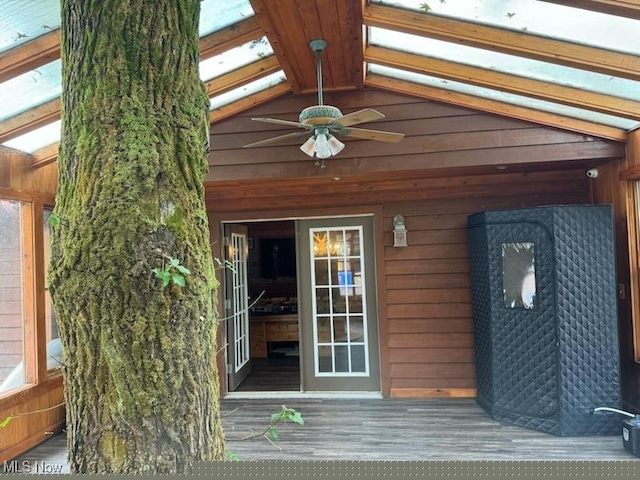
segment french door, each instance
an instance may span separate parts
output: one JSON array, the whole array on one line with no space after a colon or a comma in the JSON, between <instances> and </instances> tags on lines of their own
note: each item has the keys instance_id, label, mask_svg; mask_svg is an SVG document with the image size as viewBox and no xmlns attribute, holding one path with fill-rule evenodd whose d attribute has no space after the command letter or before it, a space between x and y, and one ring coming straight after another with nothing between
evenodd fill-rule
<instances>
[{"instance_id":1,"label":"french door","mask_svg":"<svg viewBox=\"0 0 640 480\"><path fill-rule=\"evenodd\" d=\"M297 221L299 264L299 294L302 388L306 391L380 391L379 356L375 285L375 270L373 236L373 216L304 220Z\"/></svg>"},{"instance_id":2,"label":"french door","mask_svg":"<svg viewBox=\"0 0 640 480\"><path fill-rule=\"evenodd\" d=\"M249 336L249 302L247 265L248 243L247 227L240 225L225 225L224 230L225 254L226 265L224 269L225 275L225 312L227 339L227 359L228 391L235 391L249 373L251 368Z\"/></svg>"}]
</instances>

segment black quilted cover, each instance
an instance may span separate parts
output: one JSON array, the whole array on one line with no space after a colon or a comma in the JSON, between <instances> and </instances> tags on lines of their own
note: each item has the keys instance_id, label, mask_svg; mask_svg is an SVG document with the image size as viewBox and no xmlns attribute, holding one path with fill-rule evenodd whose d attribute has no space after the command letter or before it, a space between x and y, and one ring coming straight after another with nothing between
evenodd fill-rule
<instances>
[{"instance_id":1,"label":"black quilted cover","mask_svg":"<svg viewBox=\"0 0 640 480\"><path fill-rule=\"evenodd\" d=\"M539 207L515 210L482 212L468 217L477 386L477 401L494 419L560 436L607 435L620 434L621 420L617 414L591 413L592 408L602 406L620 408L619 355L614 242L611 205L576 205ZM535 309L505 308L502 287L502 243L533 242L535 251L536 288Z\"/></svg>"}]
</instances>

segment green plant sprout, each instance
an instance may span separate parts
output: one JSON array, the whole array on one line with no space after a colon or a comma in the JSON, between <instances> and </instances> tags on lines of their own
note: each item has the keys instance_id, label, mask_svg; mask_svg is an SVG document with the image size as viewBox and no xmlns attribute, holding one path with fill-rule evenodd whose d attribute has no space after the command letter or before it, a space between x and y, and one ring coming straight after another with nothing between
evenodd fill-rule
<instances>
[{"instance_id":1,"label":"green plant sprout","mask_svg":"<svg viewBox=\"0 0 640 480\"><path fill-rule=\"evenodd\" d=\"M229 461L240 461L240 459L233 451L227 450L225 452L226 459Z\"/></svg>"},{"instance_id":2,"label":"green plant sprout","mask_svg":"<svg viewBox=\"0 0 640 480\"><path fill-rule=\"evenodd\" d=\"M290 408L283 404L280 411L272 414L270 418L270 423L262 432L252 433L242 438L243 441L261 437L265 438L282 453L282 448L275 443L279 436L279 432L276 426L279 423L287 424L289 422L302 426L304 425L304 420L301 414L294 409Z\"/></svg>"},{"instance_id":3,"label":"green plant sprout","mask_svg":"<svg viewBox=\"0 0 640 480\"><path fill-rule=\"evenodd\" d=\"M54 227L60 225L64 223L62 219L58 216L52 213L49 216L48 221L47 219L49 227Z\"/></svg>"},{"instance_id":4,"label":"green plant sprout","mask_svg":"<svg viewBox=\"0 0 640 480\"><path fill-rule=\"evenodd\" d=\"M185 275L189 275L191 273L189 269L182 265L181 265L179 260L175 258L169 258L169 264L167 265L163 264L163 268L155 268L151 270L155 275L158 278L162 281L163 287L167 287L170 283L183 287L186 285L185 279Z\"/></svg>"}]
</instances>

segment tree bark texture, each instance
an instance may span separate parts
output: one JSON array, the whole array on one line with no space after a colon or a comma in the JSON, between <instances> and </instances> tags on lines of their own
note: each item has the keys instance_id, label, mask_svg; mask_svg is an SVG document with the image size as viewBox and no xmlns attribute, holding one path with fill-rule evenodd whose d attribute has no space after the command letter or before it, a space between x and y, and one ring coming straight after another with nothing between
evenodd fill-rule
<instances>
[{"instance_id":1,"label":"tree bark texture","mask_svg":"<svg viewBox=\"0 0 640 480\"><path fill-rule=\"evenodd\" d=\"M70 468L73 473L168 473L188 471L194 461L224 459L224 440L219 415L219 389L216 365L216 322L215 303L217 284L211 252L202 180L207 169L209 102L198 72L198 46L199 0L62 0L62 137L59 159L59 184L54 214L60 223L54 224L50 286L64 351L63 363ZM166 288L151 270L166 268L173 257L191 271L182 287L172 283Z\"/></svg>"}]
</instances>

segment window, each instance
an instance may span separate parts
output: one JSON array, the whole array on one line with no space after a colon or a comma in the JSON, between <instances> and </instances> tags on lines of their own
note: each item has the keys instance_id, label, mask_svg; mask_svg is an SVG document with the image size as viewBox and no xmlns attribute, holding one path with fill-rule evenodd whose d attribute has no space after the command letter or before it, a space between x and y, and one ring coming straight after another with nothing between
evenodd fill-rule
<instances>
[{"instance_id":1,"label":"window","mask_svg":"<svg viewBox=\"0 0 640 480\"><path fill-rule=\"evenodd\" d=\"M45 208L43 212L43 229L44 273L45 303L44 307L45 311L46 344L47 360L47 370L52 371L58 371L61 365L61 346L54 312L48 284L48 270L51 248L49 219L52 213L51 209Z\"/></svg>"},{"instance_id":2,"label":"window","mask_svg":"<svg viewBox=\"0 0 640 480\"><path fill-rule=\"evenodd\" d=\"M311 228L310 233L312 260L312 287L313 291L315 376L369 376L369 363L366 333L367 327L364 292L364 264L362 227Z\"/></svg>"},{"instance_id":3,"label":"window","mask_svg":"<svg viewBox=\"0 0 640 480\"><path fill-rule=\"evenodd\" d=\"M536 287L535 276L535 252L533 243L523 242L525 243L502 243L502 250L503 290L505 307L510 308L516 308L533 309L535 304Z\"/></svg>"},{"instance_id":4,"label":"window","mask_svg":"<svg viewBox=\"0 0 640 480\"><path fill-rule=\"evenodd\" d=\"M55 318L47 286L46 277L50 254L50 246L48 221L51 211L36 202L20 201L16 199L0 198L0 397L10 394L22 386L35 384L46 380L48 376L59 374L61 364L61 350ZM38 339L44 337L46 345L46 365L36 365ZM36 294L44 288L44 296ZM49 375L43 376L47 370Z\"/></svg>"},{"instance_id":5,"label":"window","mask_svg":"<svg viewBox=\"0 0 640 480\"><path fill-rule=\"evenodd\" d=\"M25 383L24 361L25 357L25 327L23 296L24 298L22 223L22 204L16 201L0 199L0 394L7 391L20 386Z\"/></svg>"}]
</instances>

